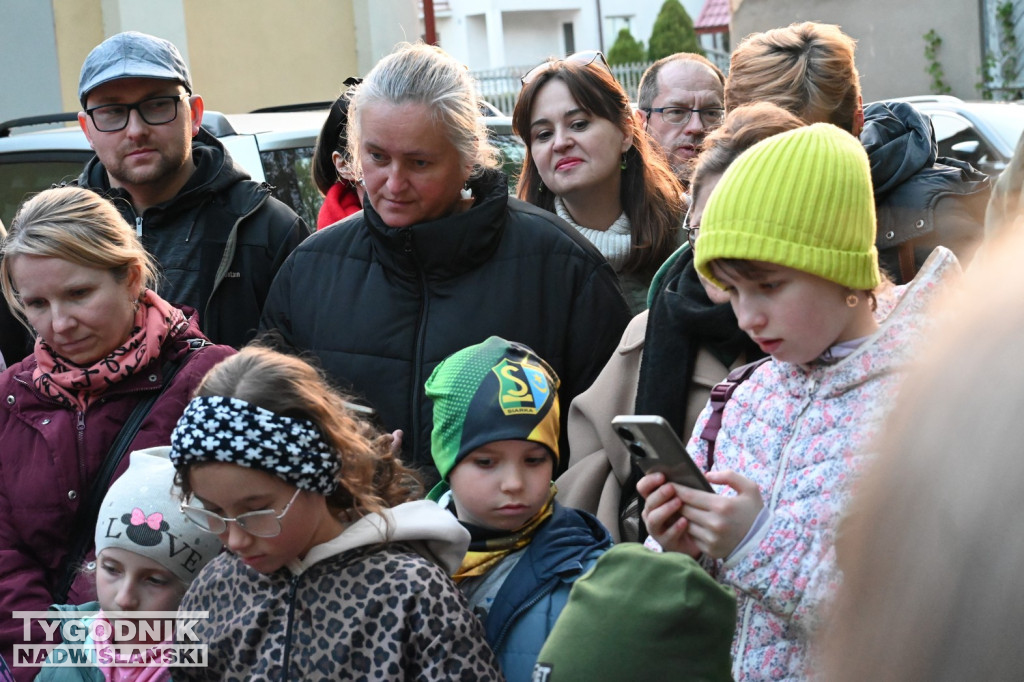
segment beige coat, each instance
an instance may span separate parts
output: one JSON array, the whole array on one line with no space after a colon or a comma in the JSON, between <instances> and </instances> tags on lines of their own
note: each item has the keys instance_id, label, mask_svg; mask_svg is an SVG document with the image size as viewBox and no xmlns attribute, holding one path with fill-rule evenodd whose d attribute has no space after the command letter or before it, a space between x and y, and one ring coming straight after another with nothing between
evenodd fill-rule
<instances>
[{"instance_id":1,"label":"beige coat","mask_svg":"<svg viewBox=\"0 0 1024 682\"><path fill-rule=\"evenodd\" d=\"M621 488L631 472L629 453L610 426L610 420L618 414L633 414L649 311L644 311L633 318L624 332L618 346L592 385L571 402L568 418L568 437L570 448L569 469L557 479L558 499L563 505L587 511L595 515L609 529L615 542L636 541L638 537L638 518L634 516L624 523L619 518ZM744 364L745 358L738 359L732 367L725 367L708 351L701 349L697 359L687 407L685 436L689 434L706 404L712 387L725 378L732 368Z\"/></svg>"}]
</instances>

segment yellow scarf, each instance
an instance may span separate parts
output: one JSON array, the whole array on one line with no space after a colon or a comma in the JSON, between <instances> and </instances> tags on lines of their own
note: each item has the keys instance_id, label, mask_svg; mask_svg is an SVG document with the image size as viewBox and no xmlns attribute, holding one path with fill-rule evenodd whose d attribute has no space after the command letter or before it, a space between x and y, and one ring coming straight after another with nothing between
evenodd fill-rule
<instances>
[{"instance_id":1,"label":"yellow scarf","mask_svg":"<svg viewBox=\"0 0 1024 682\"><path fill-rule=\"evenodd\" d=\"M462 563L452 578L457 583L466 578L485 575L508 555L528 545L539 527L552 515L554 498L557 492L556 486L552 482L546 503L526 524L509 534L495 538L472 540Z\"/></svg>"}]
</instances>

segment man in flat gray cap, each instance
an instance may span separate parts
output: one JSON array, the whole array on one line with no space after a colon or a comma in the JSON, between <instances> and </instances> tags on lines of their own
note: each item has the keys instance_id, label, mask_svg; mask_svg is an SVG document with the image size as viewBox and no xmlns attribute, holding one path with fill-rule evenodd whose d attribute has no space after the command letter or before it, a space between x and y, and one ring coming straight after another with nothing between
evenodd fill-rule
<instances>
[{"instance_id":1,"label":"man in flat gray cap","mask_svg":"<svg viewBox=\"0 0 1024 682\"><path fill-rule=\"evenodd\" d=\"M80 72L79 95L83 109L78 120L96 155L87 164L77 183L109 197L136 231L146 249L158 259L162 272L159 294L166 299L198 310L200 327L213 342L240 347L253 337L271 281L288 254L311 232L291 208L270 196L269 187L252 181L213 135L200 127L204 111L202 97L194 93L190 72L177 48L167 40L136 32L126 32L110 37L91 51Z\"/></svg>"}]
</instances>

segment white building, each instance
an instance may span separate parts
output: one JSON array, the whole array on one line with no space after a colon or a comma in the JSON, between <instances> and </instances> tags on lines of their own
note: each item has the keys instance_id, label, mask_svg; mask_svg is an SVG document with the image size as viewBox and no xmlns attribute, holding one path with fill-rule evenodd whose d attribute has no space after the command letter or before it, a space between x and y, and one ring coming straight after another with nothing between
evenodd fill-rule
<instances>
[{"instance_id":1,"label":"white building","mask_svg":"<svg viewBox=\"0 0 1024 682\"><path fill-rule=\"evenodd\" d=\"M580 50L599 48L596 0L435 0L434 5L436 32L440 46L475 71L538 63L553 55L560 56Z\"/></svg>"},{"instance_id":2,"label":"white building","mask_svg":"<svg viewBox=\"0 0 1024 682\"><path fill-rule=\"evenodd\" d=\"M585 49L609 50L622 27L628 27L635 38L647 44L663 0L434 0L435 27L439 43L444 49L475 71L536 64L551 56L561 56ZM705 0L680 0L692 18L696 19ZM604 19L598 24L599 13Z\"/></svg>"}]
</instances>

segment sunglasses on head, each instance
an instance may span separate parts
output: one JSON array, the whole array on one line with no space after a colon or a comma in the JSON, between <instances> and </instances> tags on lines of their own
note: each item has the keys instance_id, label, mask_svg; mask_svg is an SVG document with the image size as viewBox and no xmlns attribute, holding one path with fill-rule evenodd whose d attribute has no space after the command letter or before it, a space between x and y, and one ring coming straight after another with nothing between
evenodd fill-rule
<instances>
[{"instance_id":1,"label":"sunglasses on head","mask_svg":"<svg viewBox=\"0 0 1024 682\"><path fill-rule=\"evenodd\" d=\"M522 85L527 85L533 81L540 75L556 68L563 63L570 63L585 67L596 63L607 72L611 75L611 69L605 57L601 51L597 50L586 50L577 52L562 59L550 60L543 62L526 73L521 79Z\"/></svg>"}]
</instances>

